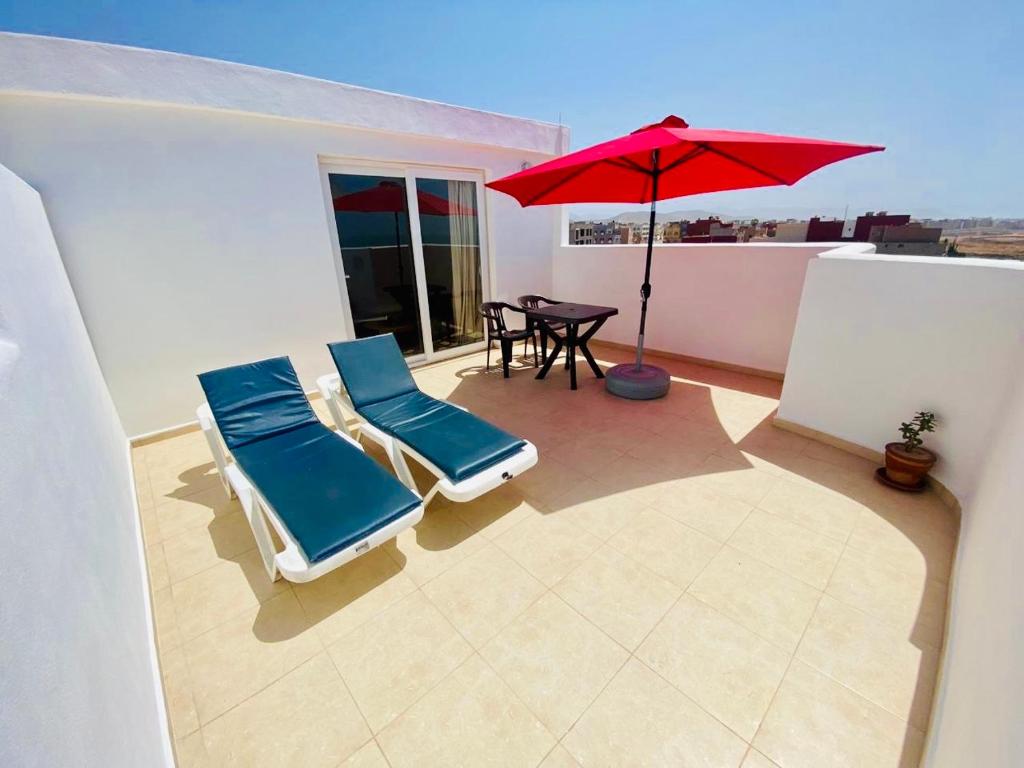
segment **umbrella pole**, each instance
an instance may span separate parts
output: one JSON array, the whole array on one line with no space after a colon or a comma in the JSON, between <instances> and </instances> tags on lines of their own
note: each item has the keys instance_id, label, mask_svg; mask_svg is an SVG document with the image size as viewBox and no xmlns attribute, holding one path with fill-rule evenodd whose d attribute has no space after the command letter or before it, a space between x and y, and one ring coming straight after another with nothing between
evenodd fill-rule
<instances>
[{"instance_id":1,"label":"umbrella pole","mask_svg":"<svg viewBox=\"0 0 1024 768\"><path fill-rule=\"evenodd\" d=\"M655 228L659 169L658 168L658 150L653 150L652 155L653 170L652 175L652 195L644 281L641 288L642 303L640 324L637 344L636 371L641 370L643 362L643 353L647 308L648 300L651 294L651 287L650 282L652 263L652 256Z\"/></svg>"}]
</instances>

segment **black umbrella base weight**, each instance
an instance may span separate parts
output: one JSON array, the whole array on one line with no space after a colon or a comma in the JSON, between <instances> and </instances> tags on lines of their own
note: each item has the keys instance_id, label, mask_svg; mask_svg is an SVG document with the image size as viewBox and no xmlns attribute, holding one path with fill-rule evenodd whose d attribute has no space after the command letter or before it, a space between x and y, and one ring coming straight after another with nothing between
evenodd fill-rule
<instances>
[{"instance_id":1,"label":"black umbrella base weight","mask_svg":"<svg viewBox=\"0 0 1024 768\"><path fill-rule=\"evenodd\" d=\"M638 368L634 362L615 366L606 372L606 388L609 393L626 399L639 400L649 400L664 397L668 392L670 385L670 376L668 372L660 367L644 364Z\"/></svg>"}]
</instances>

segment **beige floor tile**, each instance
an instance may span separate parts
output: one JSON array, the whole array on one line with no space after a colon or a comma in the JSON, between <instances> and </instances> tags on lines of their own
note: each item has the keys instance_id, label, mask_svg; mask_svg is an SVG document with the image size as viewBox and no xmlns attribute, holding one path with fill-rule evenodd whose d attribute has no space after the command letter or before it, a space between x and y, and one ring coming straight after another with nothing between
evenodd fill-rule
<instances>
[{"instance_id":1,"label":"beige floor tile","mask_svg":"<svg viewBox=\"0 0 1024 768\"><path fill-rule=\"evenodd\" d=\"M585 766L623 766L627 765L704 767L709 768L736 768L743 758L747 745L719 722L637 660L631 659L563 739L563 744L578 762Z\"/></svg>"},{"instance_id":2,"label":"beige floor tile","mask_svg":"<svg viewBox=\"0 0 1024 768\"><path fill-rule=\"evenodd\" d=\"M150 589L154 591L160 590L170 586L170 582L166 560L162 543L155 544L150 544L145 547L145 555L149 579Z\"/></svg>"},{"instance_id":3,"label":"beige floor tile","mask_svg":"<svg viewBox=\"0 0 1024 768\"><path fill-rule=\"evenodd\" d=\"M363 745L371 735L356 706L326 653L322 653L203 728L207 751L218 766L263 766L305 768L333 768Z\"/></svg>"},{"instance_id":4,"label":"beige floor tile","mask_svg":"<svg viewBox=\"0 0 1024 768\"><path fill-rule=\"evenodd\" d=\"M543 594L545 588L541 583L496 547L491 545L477 552L422 588L424 593L474 647L479 648Z\"/></svg>"},{"instance_id":5,"label":"beige floor tile","mask_svg":"<svg viewBox=\"0 0 1024 768\"><path fill-rule=\"evenodd\" d=\"M628 657L627 652L553 593L547 593L481 649L481 654L520 698L556 737L562 736L611 679Z\"/></svg>"},{"instance_id":6,"label":"beige floor tile","mask_svg":"<svg viewBox=\"0 0 1024 768\"><path fill-rule=\"evenodd\" d=\"M687 590L694 596L715 608L744 627L789 652L794 651L819 599L821 593L805 584L745 554L726 546Z\"/></svg>"},{"instance_id":7,"label":"beige floor tile","mask_svg":"<svg viewBox=\"0 0 1024 768\"><path fill-rule=\"evenodd\" d=\"M579 567L554 587L554 591L584 616L627 649L633 650L667 611L679 596L682 588L649 570L630 558L605 545L598 550Z\"/></svg>"},{"instance_id":8,"label":"beige floor tile","mask_svg":"<svg viewBox=\"0 0 1024 768\"><path fill-rule=\"evenodd\" d=\"M451 504L449 509L472 528L492 540L523 520L528 517L542 514L536 505L515 489L507 486L502 486L469 502Z\"/></svg>"},{"instance_id":9,"label":"beige floor tile","mask_svg":"<svg viewBox=\"0 0 1024 768\"><path fill-rule=\"evenodd\" d=\"M175 739L174 750L177 768L214 768L207 753L203 736L201 731L198 730L181 739Z\"/></svg>"},{"instance_id":10,"label":"beige floor tile","mask_svg":"<svg viewBox=\"0 0 1024 768\"><path fill-rule=\"evenodd\" d=\"M699 482L699 477L691 477L668 485L663 492L652 502L652 506L672 518L721 542L726 541L753 509L750 505L715 491Z\"/></svg>"},{"instance_id":11,"label":"beige floor tile","mask_svg":"<svg viewBox=\"0 0 1024 768\"><path fill-rule=\"evenodd\" d=\"M147 545L152 545L160 543L163 539L162 532L160 531L158 518L154 504L149 506L139 508L139 521L142 533L144 543Z\"/></svg>"},{"instance_id":12,"label":"beige floor tile","mask_svg":"<svg viewBox=\"0 0 1024 768\"><path fill-rule=\"evenodd\" d=\"M895 631L854 608L849 607L825 595L810 622L796 655L801 660L923 731L927 728L939 659L938 651L929 647L923 649L916 647Z\"/></svg>"},{"instance_id":13,"label":"beige floor tile","mask_svg":"<svg viewBox=\"0 0 1024 768\"><path fill-rule=\"evenodd\" d=\"M422 585L446 570L486 544L487 538L476 535L476 531L460 519L449 506L428 509L420 523L401 532L384 550L390 554L397 555L396 561L401 565L403 571L416 585Z\"/></svg>"},{"instance_id":14,"label":"beige floor tile","mask_svg":"<svg viewBox=\"0 0 1024 768\"><path fill-rule=\"evenodd\" d=\"M948 587L945 583L928 578L922 574L915 575L888 564L886 560L847 546L837 565L826 590L827 594L878 619L892 627L917 646L942 647Z\"/></svg>"},{"instance_id":15,"label":"beige floor tile","mask_svg":"<svg viewBox=\"0 0 1024 768\"><path fill-rule=\"evenodd\" d=\"M754 747L784 768L820 768L824 766L887 768L912 768L918 765L923 742L921 732L845 687L799 661L793 661L754 741Z\"/></svg>"},{"instance_id":16,"label":"beige floor tile","mask_svg":"<svg viewBox=\"0 0 1024 768\"><path fill-rule=\"evenodd\" d=\"M559 517L568 520L604 542L620 530L638 514L647 504L636 494L618 492L597 478L588 483L582 484L549 503L549 509Z\"/></svg>"},{"instance_id":17,"label":"beige floor tile","mask_svg":"<svg viewBox=\"0 0 1024 768\"><path fill-rule=\"evenodd\" d=\"M242 511L238 511L215 519L207 527L189 528L173 536L165 536L163 546L169 578L172 584L181 581L221 562L233 560L257 546L248 523Z\"/></svg>"},{"instance_id":18,"label":"beige floor tile","mask_svg":"<svg viewBox=\"0 0 1024 768\"><path fill-rule=\"evenodd\" d=\"M778 478L769 473L754 467L745 461L741 462L725 459L716 455L711 455L696 470L696 477L705 485L722 494L747 504L756 506L780 482Z\"/></svg>"},{"instance_id":19,"label":"beige floor tile","mask_svg":"<svg viewBox=\"0 0 1024 768\"><path fill-rule=\"evenodd\" d=\"M581 768L579 764L566 749L558 743L541 763L539 768Z\"/></svg>"},{"instance_id":20,"label":"beige floor tile","mask_svg":"<svg viewBox=\"0 0 1024 768\"><path fill-rule=\"evenodd\" d=\"M391 556L379 547L312 582L293 585L293 589L309 619L313 622L316 632L328 646L415 590L415 584L404 574Z\"/></svg>"},{"instance_id":21,"label":"beige floor tile","mask_svg":"<svg viewBox=\"0 0 1024 768\"><path fill-rule=\"evenodd\" d=\"M780 768L778 765L753 748L751 748L748 752L740 768Z\"/></svg>"},{"instance_id":22,"label":"beige floor tile","mask_svg":"<svg viewBox=\"0 0 1024 768\"><path fill-rule=\"evenodd\" d=\"M153 618L158 649L162 653L178 647L181 643L181 635L179 631L172 593L170 587L154 591L152 597Z\"/></svg>"},{"instance_id":23,"label":"beige floor tile","mask_svg":"<svg viewBox=\"0 0 1024 768\"><path fill-rule=\"evenodd\" d=\"M343 762L339 768L389 768L388 764L376 741L369 741L353 755Z\"/></svg>"},{"instance_id":24,"label":"beige floor tile","mask_svg":"<svg viewBox=\"0 0 1024 768\"><path fill-rule=\"evenodd\" d=\"M549 455L543 455L535 466L510 481L510 485L520 494L542 505L556 498L582 482L588 480L587 476L577 469Z\"/></svg>"},{"instance_id":25,"label":"beige floor tile","mask_svg":"<svg viewBox=\"0 0 1024 768\"><path fill-rule=\"evenodd\" d=\"M241 511L241 505L237 499L229 499L222 486L218 485L181 499L170 499L164 501L155 508L163 538L169 538L192 528L206 528L216 519L237 511Z\"/></svg>"},{"instance_id":26,"label":"beige floor tile","mask_svg":"<svg viewBox=\"0 0 1024 768\"><path fill-rule=\"evenodd\" d=\"M422 593L416 591L331 645L328 651L372 730L378 732L456 668L472 653L472 649Z\"/></svg>"},{"instance_id":27,"label":"beige floor tile","mask_svg":"<svg viewBox=\"0 0 1024 768\"><path fill-rule=\"evenodd\" d=\"M608 467L620 459L624 452L622 447L612 442L592 440L588 437L576 437L560 444L557 449L557 454L560 461L591 477L598 476Z\"/></svg>"},{"instance_id":28,"label":"beige floor tile","mask_svg":"<svg viewBox=\"0 0 1024 768\"><path fill-rule=\"evenodd\" d=\"M747 741L752 738L789 664L789 655L690 595L684 595L653 631L636 652L636 656Z\"/></svg>"},{"instance_id":29,"label":"beige floor tile","mask_svg":"<svg viewBox=\"0 0 1024 768\"><path fill-rule=\"evenodd\" d=\"M495 540L495 544L515 560L536 578L549 587L555 584L591 555L600 544L600 540L558 514L550 514L528 517Z\"/></svg>"},{"instance_id":30,"label":"beige floor tile","mask_svg":"<svg viewBox=\"0 0 1024 768\"><path fill-rule=\"evenodd\" d=\"M746 519L729 540L729 546L756 558L820 590L824 589L844 549L842 542L760 510L754 510Z\"/></svg>"},{"instance_id":31,"label":"beige floor tile","mask_svg":"<svg viewBox=\"0 0 1024 768\"><path fill-rule=\"evenodd\" d=\"M937 581L948 582L956 544L955 531L950 531L944 514L929 514L932 510L922 510L923 514L887 511L881 512L866 509L859 518L849 538L849 546L869 554L893 567L915 576L922 575Z\"/></svg>"},{"instance_id":32,"label":"beige floor tile","mask_svg":"<svg viewBox=\"0 0 1024 768\"><path fill-rule=\"evenodd\" d=\"M610 491L631 496L647 506L664 491L667 484L674 481L679 473L653 464L645 460L637 459L630 456L625 456L608 467L601 475L600 480Z\"/></svg>"},{"instance_id":33,"label":"beige floor tile","mask_svg":"<svg viewBox=\"0 0 1024 768\"><path fill-rule=\"evenodd\" d=\"M828 490L786 480L779 480L760 502L760 508L798 525L845 542L856 524L860 513L864 508L860 503Z\"/></svg>"},{"instance_id":34,"label":"beige floor tile","mask_svg":"<svg viewBox=\"0 0 1024 768\"><path fill-rule=\"evenodd\" d=\"M160 658L162 678L168 715L175 738L181 739L196 731L200 725L193 697L192 686L188 665L183 651L180 647L162 652Z\"/></svg>"},{"instance_id":35,"label":"beige floor tile","mask_svg":"<svg viewBox=\"0 0 1024 768\"><path fill-rule=\"evenodd\" d=\"M184 649L192 675L194 695L200 722L206 724L299 666L323 650L323 645L313 631L294 594L288 590L238 617L229 620L185 644Z\"/></svg>"},{"instance_id":36,"label":"beige floor tile","mask_svg":"<svg viewBox=\"0 0 1024 768\"><path fill-rule=\"evenodd\" d=\"M609 545L684 589L705 568L721 547L720 543L701 533L680 523L653 509L647 509L638 514L635 519L609 540Z\"/></svg>"},{"instance_id":37,"label":"beige floor tile","mask_svg":"<svg viewBox=\"0 0 1024 768\"><path fill-rule=\"evenodd\" d=\"M253 550L238 558L237 562L225 561L193 576L173 584L171 588L178 627L183 641L188 641L231 618L257 607L262 602L290 588L285 580L270 581L257 551Z\"/></svg>"},{"instance_id":38,"label":"beige floor tile","mask_svg":"<svg viewBox=\"0 0 1024 768\"><path fill-rule=\"evenodd\" d=\"M150 468L149 477L154 500L157 506L169 500L184 498L215 487L221 487L220 477L213 462L208 455L201 459L191 459L164 467Z\"/></svg>"},{"instance_id":39,"label":"beige floor tile","mask_svg":"<svg viewBox=\"0 0 1024 768\"><path fill-rule=\"evenodd\" d=\"M473 655L441 683L378 735L378 740L392 768L444 766L536 766L555 744L555 739L480 657Z\"/></svg>"}]
</instances>

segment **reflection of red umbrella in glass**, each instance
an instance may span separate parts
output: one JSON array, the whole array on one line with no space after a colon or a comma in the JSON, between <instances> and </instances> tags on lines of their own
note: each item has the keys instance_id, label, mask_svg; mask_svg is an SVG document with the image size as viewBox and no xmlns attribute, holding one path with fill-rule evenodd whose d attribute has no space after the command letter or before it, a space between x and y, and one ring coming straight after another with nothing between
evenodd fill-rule
<instances>
[{"instance_id":1,"label":"reflection of red umbrella in glass","mask_svg":"<svg viewBox=\"0 0 1024 768\"><path fill-rule=\"evenodd\" d=\"M490 187L515 197L523 206L583 202L651 202L645 273L641 291L642 302L636 366L618 366L620 379L629 378L641 382L637 389L643 390L643 381L651 382L648 397L667 393L668 374L642 362L647 305L651 292L650 280L655 221L655 200L719 191L792 184L825 165L862 154L880 151L882 147L737 131L693 129L680 117L670 116L659 123L645 126L629 134L555 159L486 184Z\"/></svg>"},{"instance_id":2,"label":"reflection of red umbrella in glass","mask_svg":"<svg viewBox=\"0 0 1024 768\"><path fill-rule=\"evenodd\" d=\"M407 198L405 185L391 181L382 181L376 186L332 198L335 212L394 213L394 220L396 249L398 253L399 283L404 286L404 270L402 262L399 214L407 210ZM420 215L447 216L455 215L476 216L476 208L468 208L439 196L422 190L417 190L417 203Z\"/></svg>"}]
</instances>

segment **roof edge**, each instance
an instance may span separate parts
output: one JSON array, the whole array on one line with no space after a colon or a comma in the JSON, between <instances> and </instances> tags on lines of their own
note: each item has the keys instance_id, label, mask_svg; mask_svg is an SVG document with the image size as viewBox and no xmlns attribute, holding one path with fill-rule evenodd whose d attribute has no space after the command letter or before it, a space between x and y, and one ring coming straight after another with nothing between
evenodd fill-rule
<instances>
[{"instance_id":1,"label":"roof edge","mask_svg":"<svg viewBox=\"0 0 1024 768\"><path fill-rule=\"evenodd\" d=\"M561 154L568 143L564 126L459 106L255 66L184 54L88 41L0 31L0 94L88 98L109 101L219 110L453 140L547 154Z\"/></svg>"}]
</instances>

